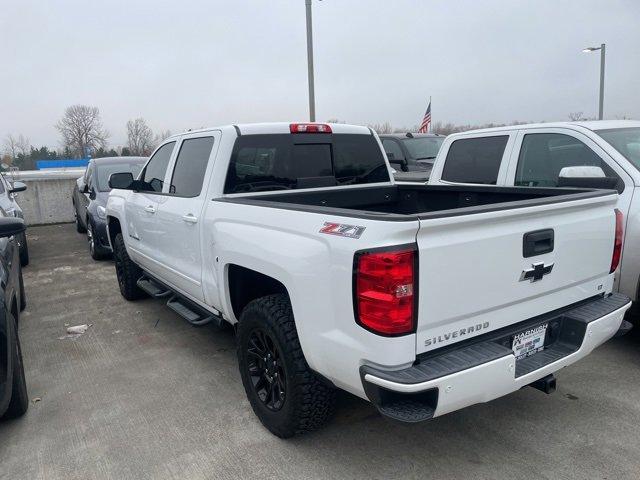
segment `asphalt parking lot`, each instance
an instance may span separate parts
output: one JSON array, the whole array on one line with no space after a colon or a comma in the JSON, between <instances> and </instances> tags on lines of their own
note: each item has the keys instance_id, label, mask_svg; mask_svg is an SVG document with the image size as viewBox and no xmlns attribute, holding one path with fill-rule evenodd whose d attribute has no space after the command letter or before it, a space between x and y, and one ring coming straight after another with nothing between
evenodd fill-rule
<instances>
[{"instance_id":1,"label":"asphalt parking lot","mask_svg":"<svg viewBox=\"0 0 640 480\"><path fill-rule=\"evenodd\" d=\"M384 420L370 404L344 393L340 396L338 413L328 427L316 433L284 441L273 436L263 428L249 407L238 375L232 331L192 327L159 302L151 299L130 303L120 297L112 262L93 262L88 255L84 236L76 233L72 224L30 228L31 265L23 271L29 304L21 319L20 330L31 403L29 412L23 419L0 423L0 479L15 479L280 478L359 478L592 479L637 479L640 475L640 336L632 335L609 342L585 360L558 373L558 391L550 397L530 387L488 404L478 405L410 428ZM66 325L93 324L84 336L65 339Z\"/></svg>"}]
</instances>

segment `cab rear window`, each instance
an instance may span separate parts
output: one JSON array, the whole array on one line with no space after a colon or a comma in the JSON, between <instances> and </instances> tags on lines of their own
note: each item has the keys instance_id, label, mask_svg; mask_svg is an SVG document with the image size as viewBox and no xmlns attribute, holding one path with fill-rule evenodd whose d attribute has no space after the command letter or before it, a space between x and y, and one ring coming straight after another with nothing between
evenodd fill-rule
<instances>
[{"instance_id":1,"label":"cab rear window","mask_svg":"<svg viewBox=\"0 0 640 480\"><path fill-rule=\"evenodd\" d=\"M390 178L382 153L376 140L372 135L353 134L266 134L241 136L237 139L233 150L225 184L224 193L235 193L321 187L344 185L389 182Z\"/></svg>"}]
</instances>

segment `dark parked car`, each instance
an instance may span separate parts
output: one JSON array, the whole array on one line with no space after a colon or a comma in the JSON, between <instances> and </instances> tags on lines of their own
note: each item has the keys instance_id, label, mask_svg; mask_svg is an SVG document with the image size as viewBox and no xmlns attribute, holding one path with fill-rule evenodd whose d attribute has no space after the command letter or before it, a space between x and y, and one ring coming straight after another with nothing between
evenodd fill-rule
<instances>
[{"instance_id":1,"label":"dark parked car","mask_svg":"<svg viewBox=\"0 0 640 480\"><path fill-rule=\"evenodd\" d=\"M12 182L3 175L0 175L0 208L5 216L23 218L23 213L21 208L16 201L16 194L27 189L27 185L19 181ZM16 237L19 246L20 256L20 261L22 266L28 265L29 261L29 255L26 235L24 232Z\"/></svg>"},{"instance_id":2,"label":"dark parked car","mask_svg":"<svg viewBox=\"0 0 640 480\"><path fill-rule=\"evenodd\" d=\"M94 260L104 259L110 256L111 250L106 231L106 203L110 189L108 185L109 178L112 173L131 172L135 178L148 158L144 157L107 157L90 160L84 175L76 181L72 198L77 231L81 233L87 233L87 237L90 254Z\"/></svg>"},{"instance_id":3,"label":"dark parked car","mask_svg":"<svg viewBox=\"0 0 640 480\"><path fill-rule=\"evenodd\" d=\"M19 254L19 248L15 239L25 232L24 222L21 218L10 216L0 216L0 275L2 279L0 286L0 350L0 418L13 418L23 415L28 409L28 398L21 351L18 335L18 327L20 312L26 306Z\"/></svg>"},{"instance_id":4,"label":"dark parked car","mask_svg":"<svg viewBox=\"0 0 640 480\"><path fill-rule=\"evenodd\" d=\"M433 165L433 162L444 140L445 136L427 133L399 133L397 134L383 134L379 135L388 158L395 170L394 176L396 180L423 181L427 181Z\"/></svg>"}]
</instances>

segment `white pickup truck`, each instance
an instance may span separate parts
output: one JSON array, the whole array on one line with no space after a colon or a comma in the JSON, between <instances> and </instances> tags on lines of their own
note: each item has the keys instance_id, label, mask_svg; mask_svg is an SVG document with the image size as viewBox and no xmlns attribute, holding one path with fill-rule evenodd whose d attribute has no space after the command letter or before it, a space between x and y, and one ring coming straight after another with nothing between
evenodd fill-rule
<instances>
[{"instance_id":1,"label":"white pickup truck","mask_svg":"<svg viewBox=\"0 0 640 480\"><path fill-rule=\"evenodd\" d=\"M336 124L275 123L227 126L189 132L168 138L154 153L136 180L130 173L112 174L107 208L109 237L113 248L120 291L128 301L147 294L167 300L167 305L195 325L229 323L235 327L241 378L253 410L270 431L283 438L319 427L332 414L335 388L341 388L372 402L384 416L406 422L422 421L532 385L549 393L555 386L554 372L576 361L626 327L623 316L631 301L622 294L612 294L613 275L620 249L621 217L614 212L618 194L611 190L470 186L396 185L377 134L365 127Z\"/></svg>"},{"instance_id":2,"label":"white pickup truck","mask_svg":"<svg viewBox=\"0 0 640 480\"><path fill-rule=\"evenodd\" d=\"M571 186L616 189L619 193L617 208L624 217L624 244L614 290L629 296L634 302L640 299L640 184L640 121L618 120L567 122L510 126L466 132L449 136L439 152L429 179L429 185L465 185L489 184L503 186L546 187Z\"/></svg>"}]
</instances>

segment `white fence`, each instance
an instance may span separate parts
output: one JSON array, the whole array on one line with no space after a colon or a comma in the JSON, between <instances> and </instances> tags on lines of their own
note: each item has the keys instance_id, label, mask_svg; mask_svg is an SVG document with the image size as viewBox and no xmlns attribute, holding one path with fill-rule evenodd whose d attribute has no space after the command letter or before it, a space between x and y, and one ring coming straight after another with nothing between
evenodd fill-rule
<instances>
[{"instance_id":1,"label":"white fence","mask_svg":"<svg viewBox=\"0 0 640 480\"><path fill-rule=\"evenodd\" d=\"M6 174L9 179L23 181L27 186L27 190L17 194L16 200L23 210L26 225L34 225L70 222L74 221L72 205L72 194L76 179L83 175L84 168L64 169L10 172Z\"/></svg>"}]
</instances>

